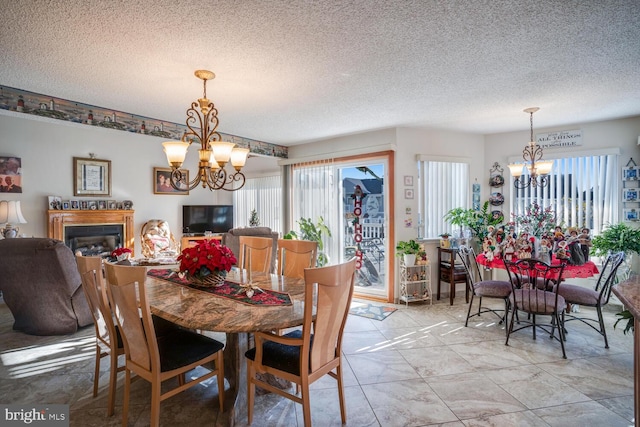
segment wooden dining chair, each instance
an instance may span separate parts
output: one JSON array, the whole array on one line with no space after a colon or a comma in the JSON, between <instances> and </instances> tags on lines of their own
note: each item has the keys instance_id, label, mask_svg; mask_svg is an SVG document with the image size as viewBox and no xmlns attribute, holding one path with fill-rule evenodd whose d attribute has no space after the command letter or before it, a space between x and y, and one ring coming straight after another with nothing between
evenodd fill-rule
<instances>
[{"instance_id":1,"label":"wooden dining chair","mask_svg":"<svg viewBox=\"0 0 640 427\"><path fill-rule=\"evenodd\" d=\"M509 344L509 339L512 333L528 327L532 327L534 341L536 337L536 330L540 329L548 333L550 337L558 339L561 345L563 358L567 359L564 344L564 328L562 312L566 309L565 299L558 293L561 287L562 275L565 264L551 265L539 260L529 258L520 260L516 262L504 261L512 286L512 294L510 298L511 306L511 316L505 346ZM529 314L526 320L519 316L519 326L514 330L514 321L518 315L518 310ZM540 315L550 316L550 323L539 323ZM558 337L554 336L556 328L558 332Z\"/></svg>"},{"instance_id":2,"label":"wooden dining chair","mask_svg":"<svg viewBox=\"0 0 640 427\"><path fill-rule=\"evenodd\" d=\"M271 262L273 254L273 239L269 238L252 236L239 236L240 251L239 262L238 266L243 269L250 270L254 272L271 273Z\"/></svg>"},{"instance_id":3,"label":"wooden dining chair","mask_svg":"<svg viewBox=\"0 0 640 427\"><path fill-rule=\"evenodd\" d=\"M353 293L356 268L354 258L346 263L318 268L305 269L304 319L302 329L282 335L272 333L258 332L254 333L255 347L246 352L248 392L248 424L252 423L255 392L256 386L280 395L303 405L304 426L311 426L309 385L327 374L337 380L338 394L342 424L346 424L346 415L341 358L341 347L343 334ZM263 381L256 373L268 373L296 384L296 390L300 389L300 397Z\"/></svg>"},{"instance_id":4,"label":"wooden dining chair","mask_svg":"<svg viewBox=\"0 0 640 427\"><path fill-rule=\"evenodd\" d=\"M295 278L304 278L304 269L316 267L318 243L314 241L286 239L278 239L277 267L278 275Z\"/></svg>"},{"instance_id":5,"label":"wooden dining chair","mask_svg":"<svg viewBox=\"0 0 640 427\"><path fill-rule=\"evenodd\" d=\"M500 319L499 323L502 324L506 319L509 309L509 297L512 291L511 283L509 281L493 280L483 280L480 268L476 260L476 255L473 248L463 246L458 250L458 254L466 271L467 281L471 295L467 315L465 322L465 327L468 326L469 317L481 316L481 314L490 312L496 315ZM505 308L501 315L499 310L486 307L482 307L482 298L496 298L504 300ZM478 309L477 313L471 314L473 304L476 297L478 298Z\"/></svg>"},{"instance_id":6,"label":"wooden dining chair","mask_svg":"<svg viewBox=\"0 0 640 427\"><path fill-rule=\"evenodd\" d=\"M151 404L150 425L154 427L159 426L160 412L160 402L212 377L217 376L219 407L223 412L224 390L223 343L185 329L174 329L171 333L157 337L152 318L144 280L124 283L107 280L107 284L109 299L115 310L117 323L122 332L125 351L125 379L123 413L123 427L128 424L128 411L130 392L131 372L151 383ZM185 373L210 362L214 362L214 369L194 379L184 380ZM178 387L163 390L163 382L173 378L178 378Z\"/></svg>"},{"instance_id":7,"label":"wooden dining chair","mask_svg":"<svg viewBox=\"0 0 640 427\"><path fill-rule=\"evenodd\" d=\"M609 348L604 321L602 313L602 309L609 301L611 293L612 287L615 283L617 271L624 260L625 253L621 252L613 253L608 255L602 267L601 272L594 288L588 288L577 285L567 283L563 283L558 293L564 297L567 303L573 305L577 305L595 308L597 313L597 319L577 313L567 313L563 312L563 322L578 320L589 326L600 334L604 338L605 348ZM597 328L593 325L595 323L599 324Z\"/></svg>"},{"instance_id":8,"label":"wooden dining chair","mask_svg":"<svg viewBox=\"0 0 640 427\"><path fill-rule=\"evenodd\" d=\"M109 305L102 267L102 258L77 255L76 260L81 279L83 289L94 320L96 340L96 351L93 392L93 397L97 396L98 391L101 359L107 356L110 357L107 415L112 416L114 412L117 377L117 373L124 370L124 366L118 367L118 356L124 354L124 348L121 336L115 325L111 309Z\"/></svg>"}]
</instances>

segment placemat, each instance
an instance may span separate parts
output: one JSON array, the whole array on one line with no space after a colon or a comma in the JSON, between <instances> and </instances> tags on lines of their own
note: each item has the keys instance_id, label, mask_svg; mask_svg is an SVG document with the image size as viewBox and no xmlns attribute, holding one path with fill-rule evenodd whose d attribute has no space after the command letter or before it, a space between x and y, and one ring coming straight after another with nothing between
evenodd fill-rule
<instances>
[{"instance_id":1,"label":"placemat","mask_svg":"<svg viewBox=\"0 0 640 427\"><path fill-rule=\"evenodd\" d=\"M250 298L246 296L245 289L238 284L233 282L225 281L223 286L215 287L204 287L196 285L184 278L181 278L176 271L165 269L150 269L147 274L150 276L166 280L179 285L199 290L247 304L254 305L262 305L279 306L292 304L290 296L286 293L271 290L255 291L255 294Z\"/></svg>"}]
</instances>

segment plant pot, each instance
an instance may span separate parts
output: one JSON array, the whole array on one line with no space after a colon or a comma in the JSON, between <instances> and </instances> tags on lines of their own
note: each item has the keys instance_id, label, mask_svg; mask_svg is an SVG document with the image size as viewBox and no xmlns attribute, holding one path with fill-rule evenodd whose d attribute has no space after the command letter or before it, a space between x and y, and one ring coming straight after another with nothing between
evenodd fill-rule
<instances>
[{"instance_id":1,"label":"plant pot","mask_svg":"<svg viewBox=\"0 0 640 427\"><path fill-rule=\"evenodd\" d=\"M411 266L415 265L416 258L416 254L403 254L403 261L405 266Z\"/></svg>"},{"instance_id":2,"label":"plant pot","mask_svg":"<svg viewBox=\"0 0 640 427\"><path fill-rule=\"evenodd\" d=\"M226 275L220 272L215 272L201 278L193 276L187 274L187 277L190 282L198 286L205 287L218 287L224 285Z\"/></svg>"}]
</instances>

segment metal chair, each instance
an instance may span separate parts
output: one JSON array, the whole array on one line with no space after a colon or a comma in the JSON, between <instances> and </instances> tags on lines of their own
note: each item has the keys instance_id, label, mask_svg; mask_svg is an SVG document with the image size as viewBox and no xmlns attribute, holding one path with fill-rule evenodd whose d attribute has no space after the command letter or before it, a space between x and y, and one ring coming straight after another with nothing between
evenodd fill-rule
<instances>
[{"instance_id":1,"label":"metal chair","mask_svg":"<svg viewBox=\"0 0 640 427\"><path fill-rule=\"evenodd\" d=\"M467 282L471 296L465 326L468 326L469 317L479 316L483 313L490 312L494 314L500 319L499 324L502 324L505 320L509 310L509 297L512 292L512 287L510 281L492 280L482 280L482 276L480 268L477 262L475 252L472 248L464 246L459 249L458 254L464 266L467 276ZM497 310L486 307L482 307L482 297L491 298L498 298L503 300L505 305L505 310ZM479 300L477 313L471 314L471 310L476 296ZM498 314L502 311L503 315Z\"/></svg>"},{"instance_id":2,"label":"metal chair","mask_svg":"<svg viewBox=\"0 0 640 427\"><path fill-rule=\"evenodd\" d=\"M561 287L562 275L565 264L552 266L542 261L534 259L521 259L516 262L504 261L512 286L512 293L510 297L511 315L505 346L509 344L509 339L512 333L528 327L532 327L534 341L536 337L536 329L540 328L550 334L550 338L555 338L555 329L558 328L558 338L561 345L563 358L567 359L564 344L564 329L562 312L566 309L565 299L558 293ZM530 314L527 320L519 319L519 326L514 330L514 323L518 310ZM537 322L537 315L547 315L551 317L551 321L547 324Z\"/></svg>"},{"instance_id":3,"label":"metal chair","mask_svg":"<svg viewBox=\"0 0 640 427\"><path fill-rule=\"evenodd\" d=\"M609 302L612 287L615 282L617 270L624 260L624 253L623 251L608 255L602 268L594 289L587 288L567 283L563 283L558 293L563 296L568 304L592 307L596 308L598 320L592 318L570 313L563 313L563 322L575 320L579 320L598 332L604 338L605 348L609 348L602 312L602 308ZM596 328L592 323L597 323L600 328ZM565 315L569 319L564 319Z\"/></svg>"},{"instance_id":4,"label":"metal chair","mask_svg":"<svg viewBox=\"0 0 640 427\"><path fill-rule=\"evenodd\" d=\"M305 427L311 425L309 385L327 374L337 380L342 425L346 423L346 413L342 375L341 352L342 338L353 293L356 269L355 258L343 264L305 270L305 281L306 287L302 330L297 330L281 336L274 333L255 332L255 348L246 351L248 391L248 424L252 423L255 389L256 385L262 388L302 404ZM257 377L256 373L267 373L292 382L302 391L300 397L275 387Z\"/></svg>"}]
</instances>

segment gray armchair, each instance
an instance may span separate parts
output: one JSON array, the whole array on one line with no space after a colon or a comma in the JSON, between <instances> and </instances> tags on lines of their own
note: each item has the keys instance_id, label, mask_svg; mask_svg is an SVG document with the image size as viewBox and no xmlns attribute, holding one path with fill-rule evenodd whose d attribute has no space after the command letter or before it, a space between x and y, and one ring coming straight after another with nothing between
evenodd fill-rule
<instances>
[{"instance_id":1,"label":"gray armchair","mask_svg":"<svg viewBox=\"0 0 640 427\"><path fill-rule=\"evenodd\" d=\"M238 263L240 261L239 257L240 253L239 254L240 245L239 240L240 236L269 237L273 239L273 245L272 254L277 254L277 244L279 236L279 233L273 231L268 227L244 227L242 228L236 228L229 230L229 232L223 234L222 243L230 248L238 260ZM272 256L270 272L275 273L276 256Z\"/></svg>"},{"instance_id":2,"label":"gray armchair","mask_svg":"<svg viewBox=\"0 0 640 427\"><path fill-rule=\"evenodd\" d=\"M81 283L74 254L63 242L54 239L42 238L17 238L0 240L0 286L5 302L15 318L13 329L32 335L62 335L74 333L80 327L92 324L93 320Z\"/></svg>"}]
</instances>

